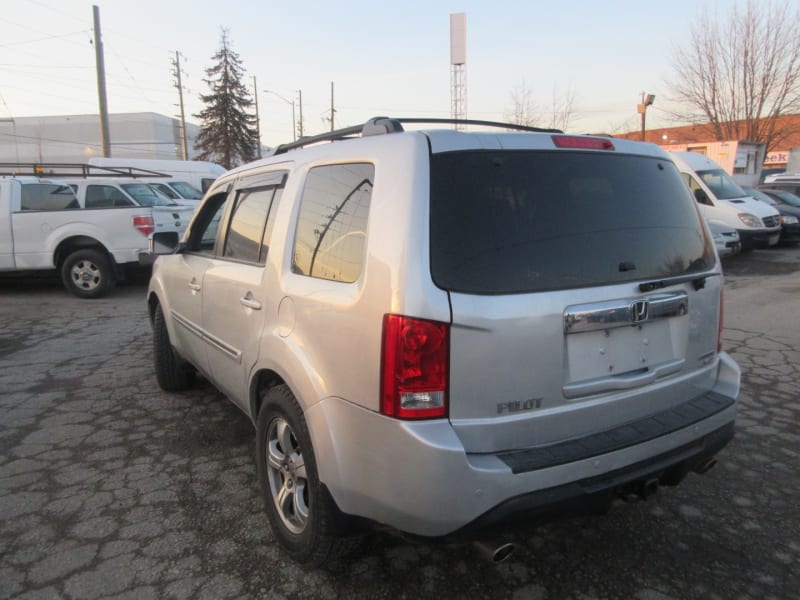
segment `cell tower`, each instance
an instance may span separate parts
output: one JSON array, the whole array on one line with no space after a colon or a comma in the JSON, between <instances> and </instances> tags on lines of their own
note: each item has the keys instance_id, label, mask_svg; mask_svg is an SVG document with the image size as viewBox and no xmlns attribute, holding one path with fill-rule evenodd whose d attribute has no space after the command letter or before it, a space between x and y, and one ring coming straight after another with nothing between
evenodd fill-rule
<instances>
[{"instance_id":1,"label":"cell tower","mask_svg":"<svg viewBox=\"0 0 800 600\"><path fill-rule=\"evenodd\" d=\"M461 13L450 14L450 44L451 66L451 118L456 119L467 119L466 72L466 13ZM454 129L462 129L461 125L455 125Z\"/></svg>"}]
</instances>

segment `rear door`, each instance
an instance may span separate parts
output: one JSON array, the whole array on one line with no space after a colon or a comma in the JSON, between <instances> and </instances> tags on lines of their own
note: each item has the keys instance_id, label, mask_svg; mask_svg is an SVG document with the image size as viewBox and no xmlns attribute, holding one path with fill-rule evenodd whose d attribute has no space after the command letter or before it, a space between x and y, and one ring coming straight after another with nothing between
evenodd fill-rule
<instances>
[{"instance_id":1,"label":"rear door","mask_svg":"<svg viewBox=\"0 0 800 600\"><path fill-rule=\"evenodd\" d=\"M701 365L715 353L720 277L698 277L706 287L698 290L688 281L650 292L642 283L695 277L715 270L715 256L693 202L674 165L666 158L630 156L607 151L554 150L478 151L433 154L431 161L431 271L435 284L450 292L452 311L449 415L456 431L469 452L495 452L550 443L608 429L669 407L696 395L709 378Z\"/></svg>"}]
</instances>

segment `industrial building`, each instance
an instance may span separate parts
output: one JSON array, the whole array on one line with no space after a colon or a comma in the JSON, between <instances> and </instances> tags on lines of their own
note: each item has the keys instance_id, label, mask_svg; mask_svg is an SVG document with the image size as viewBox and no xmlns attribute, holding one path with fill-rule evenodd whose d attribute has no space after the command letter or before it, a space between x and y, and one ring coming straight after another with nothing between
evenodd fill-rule
<instances>
[{"instance_id":1,"label":"industrial building","mask_svg":"<svg viewBox=\"0 0 800 600\"><path fill-rule=\"evenodd\" d=\"M103 156L99 117L95 114L5 118L0 119L0 162L61 162L86 163L90 158ZM181 123L178 119L151 112L109 114L109 133L111 156L118 158L183 159ZM197 153L193 144L200 131L200 126L186 123L188 158L193 159Z\"/></svg>"}]
</instances>

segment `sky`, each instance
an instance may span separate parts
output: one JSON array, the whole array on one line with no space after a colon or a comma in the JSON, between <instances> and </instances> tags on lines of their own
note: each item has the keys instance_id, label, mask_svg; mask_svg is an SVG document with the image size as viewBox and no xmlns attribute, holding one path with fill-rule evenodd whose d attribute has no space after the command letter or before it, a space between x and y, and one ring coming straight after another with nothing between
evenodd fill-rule
<instances>
[{"instance_id":1,"label":"sky","mask_svg":"<svg viewBox=\"0 0 800 600\"><path fill-rule=\"evenodd\" d=\"M688 41L694 20L704 11L724 16L744 0L567 0L403 0L276 1L140 0L4 0L0 20L0 121L27 116L98 113L92 5L98 5L105 59L109 113L154 112L170 116L179 115L178 94L171 72L176 51L181 55L186 121L201 123L194 115L204 108L198 96L209 91L203 79L220 44L222 28L227 30L232 49L239 54L251 92L255 76L262 143L270 146L292 140L292 99L298 118L301 92L305 134L330 130L331 81L334 89L335 127L359 124L373 116L450 117L450 13L466 13L466 60L467 116L474 119L508 120L514 92L528 88L544 116L555 99L571 91L574 97L569 132L626 132L641 127L636 109L643 92L657 96L647 113L647 128L672 126L669 78L675 50Z\"/></svg>"}]
</instances>

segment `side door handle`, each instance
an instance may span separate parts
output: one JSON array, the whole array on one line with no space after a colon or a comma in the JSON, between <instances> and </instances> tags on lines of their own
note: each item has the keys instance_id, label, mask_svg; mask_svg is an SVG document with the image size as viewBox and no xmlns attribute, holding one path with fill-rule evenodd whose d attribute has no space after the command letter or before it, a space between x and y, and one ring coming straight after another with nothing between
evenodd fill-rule
<instances>
[{"instance_id":1,"label":"side door handle","mask_svg":"<svg viewBox=\"0 0 800 600\"><path fill-rule=\"evenodd\" d=\"M262 306L261 302L256 299L252 296L252 293L248 291L246 295L240 299L240 303L245 306L254 310L261 310Z\"/></svg>"},{"instance_id":2,"label":"side door handle","mask_svg":"<svg viewBox=\"0 0 800 600\"><path fill-rule=\"evenodd\" d=\"M197 282L196 278L193 277L191 281L188 283L188 287L193 291L200 291L201 289L201 285Z\"/></svg>"}]
</instances>

